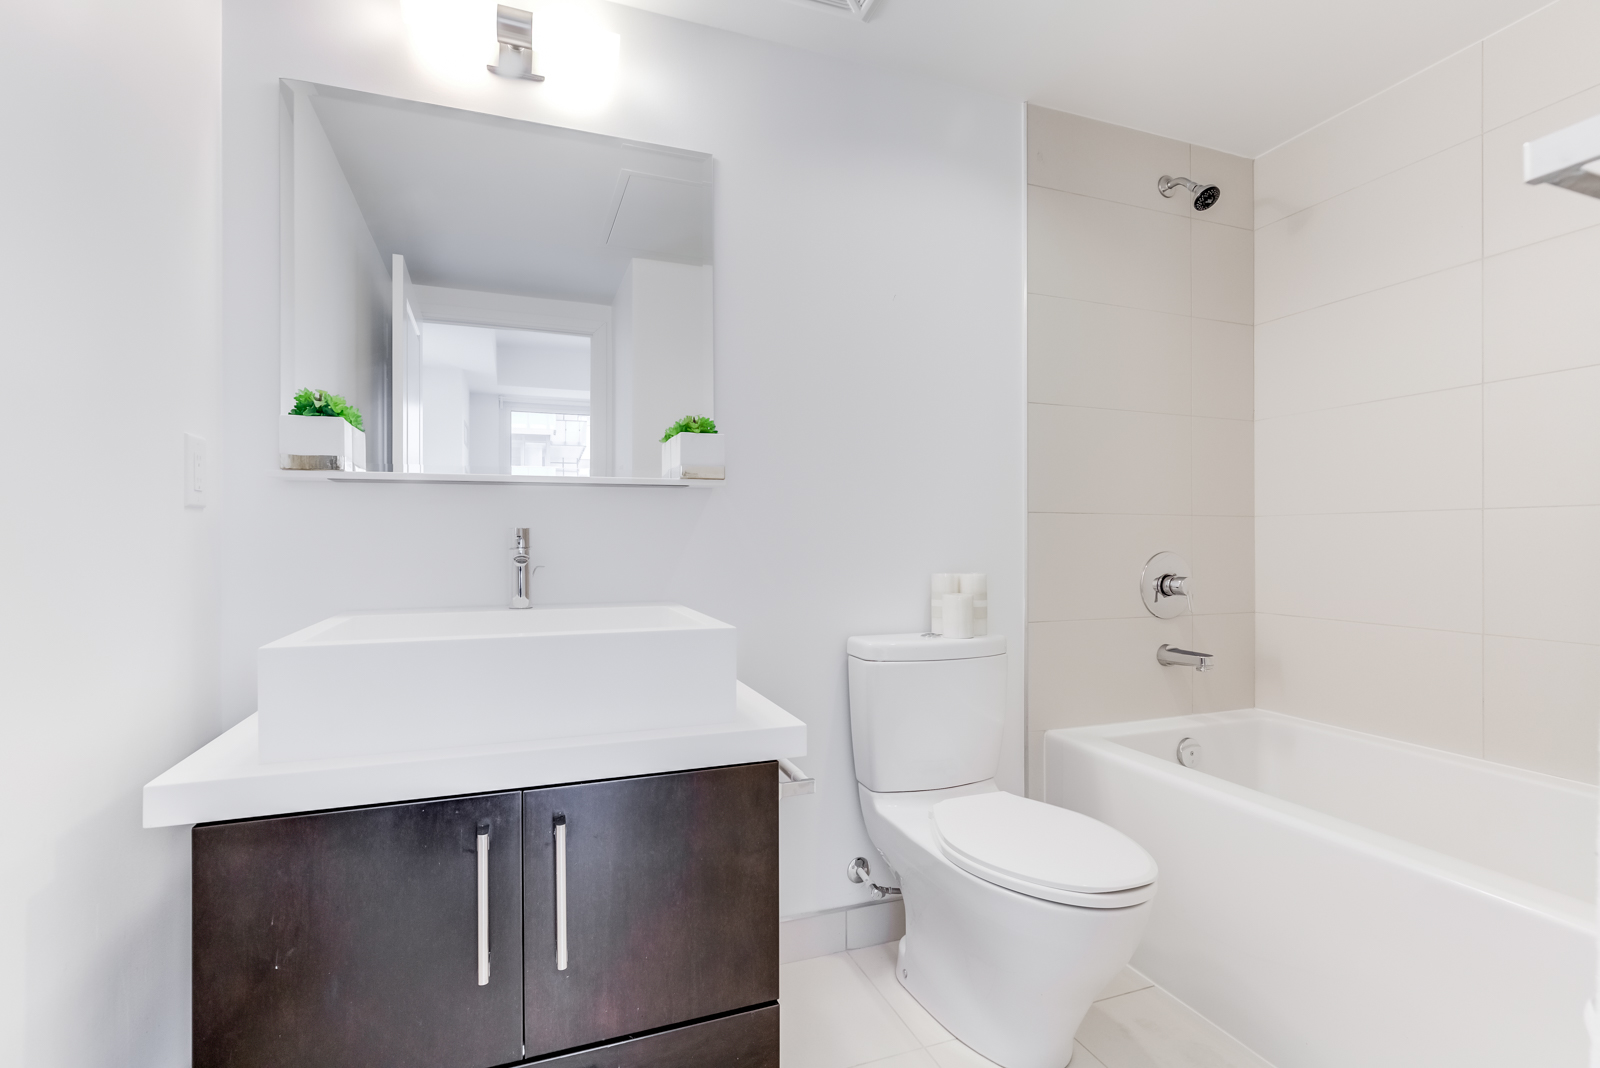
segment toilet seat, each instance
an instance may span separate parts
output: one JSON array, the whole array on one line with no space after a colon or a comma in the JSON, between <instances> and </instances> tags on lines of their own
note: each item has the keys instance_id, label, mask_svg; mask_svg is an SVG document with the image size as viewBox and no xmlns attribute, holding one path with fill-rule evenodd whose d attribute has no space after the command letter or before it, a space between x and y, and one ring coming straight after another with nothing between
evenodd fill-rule
<instances>
[{"instance_id":1,"label":"toilet seat","mask_svg":"<svg viewBox=\"0 0 1600 1068\"><path fill-rule=\"evenodd\" d=\"M1156 862L1135 842L1110 826L1077 812L997 791L944 799L928 809L933 835L943 855L952 863L980 879L1035 898L1073 905L1100 908L1128 907L1149 900L1155 893Z\"/></svg>"}]
</instances>

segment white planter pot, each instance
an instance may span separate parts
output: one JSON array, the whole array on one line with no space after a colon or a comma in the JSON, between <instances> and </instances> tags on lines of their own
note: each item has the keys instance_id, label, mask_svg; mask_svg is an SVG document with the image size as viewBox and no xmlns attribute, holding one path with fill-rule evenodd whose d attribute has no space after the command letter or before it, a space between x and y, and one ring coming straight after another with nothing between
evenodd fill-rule
<instances>
[{"instance_id":1,"label":"white planter pot","mask_svg":"<svg viewBox=\"0 0 1600 1068\"><path fill-rule=\"evenodd\" d=\"M680 433L662 443L662 477L672 479L725 479L724 439L718 434Z\"/></svg>"},{"instance_id":2,"label":"white planter pot","mask_svg":"<svg viewBox=\"0 0 1600 1068\"><path fill-rule=\"evenodd\" d=\"M365 434L340 417L281 415L280 420L280 467L292 470L366 470Z\"/></svg>"}]
</instances>

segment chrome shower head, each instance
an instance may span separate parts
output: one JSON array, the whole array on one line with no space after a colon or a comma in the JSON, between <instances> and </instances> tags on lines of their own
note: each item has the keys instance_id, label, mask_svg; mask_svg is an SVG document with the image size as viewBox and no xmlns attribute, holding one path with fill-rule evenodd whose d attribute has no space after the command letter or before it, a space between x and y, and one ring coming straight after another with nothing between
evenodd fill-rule
<instances>
[{"instance_id":1,"label":"chrome shower head","mask_svg":"<svg viewBox=\"0 0 1600 1068\"><path fill-rule=\"evenodd\" d=\"M1215 185L1202 186L1187 177L1174 177L1163 175L1158 181L1158 190L1163 197L1169 198L1173 196L1177 188L1182 187L1196 194L1193 205L1197 211L1205 211L1214 205L1220 198L1220 188Z\"/></svg>"}]
</instances>

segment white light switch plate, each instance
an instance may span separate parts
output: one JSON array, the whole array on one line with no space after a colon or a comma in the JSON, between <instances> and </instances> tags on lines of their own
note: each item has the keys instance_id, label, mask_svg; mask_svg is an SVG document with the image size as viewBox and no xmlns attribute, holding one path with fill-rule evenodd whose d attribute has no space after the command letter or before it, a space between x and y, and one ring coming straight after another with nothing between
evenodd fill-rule
<instances>
[{"instance_id":1,"label":"white light switch plate","mask_svg":"<svg viewBox=\"0 0 1600 1068\"><path fill-rule=\"evenodd\" d=\"M208 480L205 439L193 434L184 433L184 505L189 508L204 508L207 500Z\"/></svg>"}]
</instances>

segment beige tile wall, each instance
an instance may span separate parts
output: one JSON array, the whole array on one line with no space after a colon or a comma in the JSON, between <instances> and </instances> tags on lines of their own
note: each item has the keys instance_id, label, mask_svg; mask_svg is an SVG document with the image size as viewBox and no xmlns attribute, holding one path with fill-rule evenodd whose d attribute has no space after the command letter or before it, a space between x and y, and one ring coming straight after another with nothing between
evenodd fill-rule
<instances>
[{"instance_id":1,"label":"beige tile wall","mask_svg":"<svg viewBox=\"0 0 1600 1068\"><path fill-rule=\"evenodd\" d=\"M1255 161L1255 397L1256 697L1266 707L1594 782L1600 714L1600 617L1583 591L1600 587L1600 199L1521 182L1521 143L1600 112L1600 0L1561 0Z\"/></svg>"},{"instance_id":2,"label":"beige tile wall","mask_svg":"<svg viewBox=\"0 0 1600 1068\"><path fill-rule=\"evenodd\" d=\"M1254 305L1252 164L1249 160L1058 112L1029 107L1029 578L1028 707L1030 791L1038 790L1041 732L1056 727L1250 706L1254 703L1253 336ZM1162 549L1187 555L1199 583L1195 614L1164 621L1147 614L1136 585L1145 560ZM1186 175L1222 186L1222 200L1203 216L1192 209L1192 195L1163 199L1155 190L1161 174ZM1154 653L1162 642L1214 652L1219 666L1205 675L1157 666Z\"/></svg>"}]
</instances>

